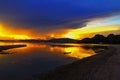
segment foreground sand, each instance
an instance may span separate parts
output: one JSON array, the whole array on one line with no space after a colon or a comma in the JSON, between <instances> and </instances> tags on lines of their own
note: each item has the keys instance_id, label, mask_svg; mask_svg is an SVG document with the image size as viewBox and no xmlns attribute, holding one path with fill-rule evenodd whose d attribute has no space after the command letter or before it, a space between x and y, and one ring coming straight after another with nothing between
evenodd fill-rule
<instances>
[{"instance_id":1,"label":"foreground sand","mask_svg":"<svg viewBox=\"0 0 120 80\"><path fill-rule=\"evenodd\" d=\"M111 46L108 50L104 51L103 52L91 57L86 58L72 63L73 64L69 64L58 68L53 71L48 72L48 73L36 75L26 80L120 80L120 49L119 51L120 46Z\"/></svg>"}]
</instances>

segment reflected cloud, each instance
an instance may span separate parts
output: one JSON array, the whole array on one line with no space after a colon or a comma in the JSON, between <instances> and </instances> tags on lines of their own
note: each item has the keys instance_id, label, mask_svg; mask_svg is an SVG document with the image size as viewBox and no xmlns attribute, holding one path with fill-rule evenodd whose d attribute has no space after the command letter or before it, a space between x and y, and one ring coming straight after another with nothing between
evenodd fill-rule
<instances>
[{"instance_id":1,"label":"reflected cloud","mask_svg":"<svg viewBox=\"0 0 120 80\"><path fill-rule=\"evenodd\" d=\"M51 50L52 52L57 49L61 50L64 55L67 56L76 58L80 59L94 55L99 52L106 50L108 47L107 46L109 45L86 45L82 44L84 45L76 44L52 44L54 45L50 45L52 46Z\"/></svg>"},{"instance_id":2,"label":"reflected cloud","mask_svg":"<svg viewBox=\"0 0 120 80\"><path fill-rule=\"evenodd\" d=\"M27 47L24 45L20 45L20 42L19 45L5 46L4 47L6 49L2 49L4 48L2 47L1 46L0 51L1 49L0 54L9 54L13 52L15 53L20 52L20 54L24 53L23 54L27 53L32 54L31 52L35 51L37 52L38 50L40 54L43 53L47 53L45 52L50 53L56 53L61 54L67 57L71 57L75 58L80 59L94 55L99 52L107 49L107 45L92 45L88 44L90 45L80 44L58 44L54 43L56 44L50 43L51 44L37 43L23 43L27 45ZM7 52L4 52L3 50L7 50ZM16 44L18 44L17 42ZM23 44L22 42L21 44ZM9 49L11 50L8 50Z\"/></svg>"},{"instance_id":3,"label":"reflected cloud","mask_svg":"<svg viewBox=\"0 0 120 80\"><path fill-rule=\"evenodd\" d=\"M52 50L53 52L55 47L56 48L60 50L61 50L61 51L65 56L72 57L80 59L91 56L97 54L93 51L95 50L90 49L86 49L83 47L82 46L84 45L76 44L55 44L51 45L52 47L51 51Z\"/></svg>"},{"instance_id":4,"label":"reflected cloud","mask_svg":"<svg viewBox=\"0 0 120 80\"><path fill-rule=\"evenodd\" d=\"M64 52L69 54L66 54L66 56L68 56L81 59L87 57L97 54L93 51L95 50L90 49L88 50L81 47L66 47L68 48L64 48Z\"/></svg>"}]
</instances>

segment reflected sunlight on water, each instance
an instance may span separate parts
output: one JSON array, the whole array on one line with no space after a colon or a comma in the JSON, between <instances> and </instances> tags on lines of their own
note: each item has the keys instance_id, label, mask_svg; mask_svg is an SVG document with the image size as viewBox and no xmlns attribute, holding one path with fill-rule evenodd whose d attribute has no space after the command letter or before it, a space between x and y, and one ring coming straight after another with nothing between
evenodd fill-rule
<instances>
[{"instance_id":1,"label":"reflected sunlight on water","mask_svg":"<svg viewBox=\"0 0 120 80\"><path fill-rule=\"evenodd\" d=\"M18 80L18 79L33 75L34 74L42 72L53 69L54 68L61 65L67 64L72 62L86 57L91 56L96 54L94 50L97 48L92 48L89 46L97 46L95 45L90 45L86 47L85 46L87 45L75 44L56 44L46 43L48 44L40 43L9 43L3 42L5 43L0 42L0 45L19 45L24 44L28 45L26 47L14 48L2 51L1 53L0 51L0 80L6 80L6 78L9 78L9 80ZM14 73L11 73L12 72Z\"/></svg>"},{"instance_id":2,"label":"reflected sunlight on water","mask_svg":"<svg viewBox=\"0 0 120 80\"><path fill-rule=\"evenodd\" d=\"M94 55L96 53L94 51L90 49L91 50L87 50L81 47L69 47L64 49L65 53L68 53L67 56L73 57L81 59L87 57Z\"/></svg>"},{"instance_id":3,"label":"reflected sunlight on water","mask_svg":"<svg viewBox=\"0 0 120 80\"><path fill-rule=\"evenodd\" d=\"M7 50L8 52L11 51L9 52L13 51L17 51L22 53L20 54L24 53L22 54L26 53L24 52L31 53L32 50L38 49L42 51L43 53L44 50L49 52L50 53L57 52L55 53L60 52L62 53L60 54L64 54L64 56L77 58L80 59L94 55L95 55L95 53L93 49L86 49L81 46L83 45L77 44L61 44L63 45L59 44L61 45L57 44L58 45L54 44L56 45L52 44L48 44L36 43L0 43L0 45L10 45L23 44L27 44L27 47L16 48L14 49Z\"/></svg>"}]
</instances>

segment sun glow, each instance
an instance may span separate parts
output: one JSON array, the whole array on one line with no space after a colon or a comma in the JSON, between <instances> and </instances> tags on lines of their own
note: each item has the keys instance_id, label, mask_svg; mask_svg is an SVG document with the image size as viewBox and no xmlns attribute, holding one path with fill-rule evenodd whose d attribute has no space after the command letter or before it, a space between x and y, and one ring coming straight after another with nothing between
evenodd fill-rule
<instances>
[{"instance_id":1,"label":"sun glow","mask_svg":"<svg viewBox=\"0 0 120 80\"><path fill-rule=\"evenodd\" d=\"M85 27L72 30L65 35L66 38L81 39L82 37L80 35L88 34L100 32L111 31L115 30L119 30L119 26L115 25L111 25L109 26L92 26L94 27L90 26Z\"/></svg>"},{"instance_id":2,"label":"sun glow","mask_svg":"<svg viewBox=\"0 0 120 80\"><path fill-rule=\"evenodd\" d=\"M24 34L17 34L17 31L16 34L11 33L9 31L7 31L7 29L4 28L3 25L0 24L0 38L2 38L2 39L31 39L32 38ZM8 29L8 30L10 30Z\"/></svg>"},{"instance_id":3,"label":"sun glow","mask_svg":"<svg viewBox=\"0 0 120 80\"><path fill-rule=\"evenodd\" d=\"M120 15L114 15L112 16L106 17L96 18L90 19L85 23L83 23L87 26L85 26L81 28L82 27L75 29L74 29L67 33L65 37L70 38L77 39L81 39L87 37L85 36L89 37L93 37L94 35L99 33L100 34L104 33L102 34L105 35L110 32L111 33L115 33L119 31L120 29Z\"/></svg>"}]
</instances>

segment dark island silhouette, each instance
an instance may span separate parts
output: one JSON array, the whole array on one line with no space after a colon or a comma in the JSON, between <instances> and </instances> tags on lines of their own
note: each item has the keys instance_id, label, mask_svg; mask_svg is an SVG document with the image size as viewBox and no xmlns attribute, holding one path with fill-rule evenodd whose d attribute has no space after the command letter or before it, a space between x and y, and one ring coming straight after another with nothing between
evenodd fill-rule
<instances>
[{"instance_id":1,"label":"dark island silhouette","mask_svg":"<svg viewBox=\"0 0 120 80\"><path fill-rule=\"evenodd\" d=\"M102 35L98 34L93 37L91 38L85 38L77 42L80 43L89 43L102 44L120 44L120 35L118 35L110 34L106 37Z\"/></svg>"},{"instance_id":2,"label":"dark island silhouette","mask_svg":"<svg viewBox=\"0 0 120 80\"><path fill-rule=\"evenodd\" d=\"M70 39L68 38L57 38L59 39L54 38L46 41L46 42L59 43L85 43L98 44L120 44L120 35L118 35L110 34L106 37L102 35L98 34L93 37L91 38L85 38L81 40Z\"/></svg>"},{"instance_id":3,"label":"dark island silhouette","mask_svg":"<svg viewBox=\"0 0 120 80\"><path fill-rule=\"evenodd\" d=\"M54 38L49 40L45 41L47 42L56 43L78 43L80 41L78 40L67 38Z\"/></svg>"}]
</instances>

